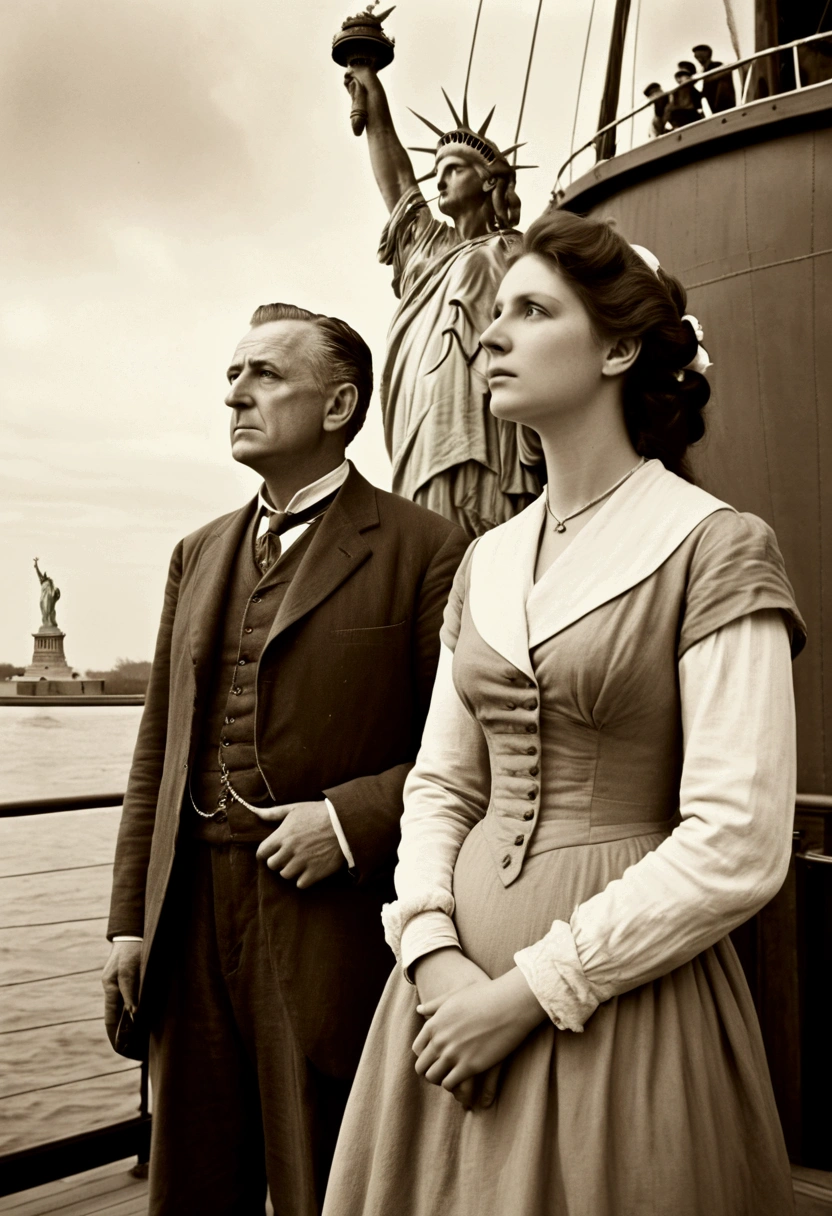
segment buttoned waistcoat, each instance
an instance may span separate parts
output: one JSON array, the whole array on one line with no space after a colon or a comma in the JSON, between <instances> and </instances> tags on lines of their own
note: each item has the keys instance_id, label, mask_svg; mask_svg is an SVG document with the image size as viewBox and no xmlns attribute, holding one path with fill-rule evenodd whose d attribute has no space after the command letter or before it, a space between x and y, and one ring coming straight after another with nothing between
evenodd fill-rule
<instances>
[{"instance_id":1,"label":"buttoned waistcoat","mask_svg":"<svg viewBox=\"0 0 832 1216\"><path fill-rule=\"evenodd\" d=\"M373 487L353 467L337 498L322 519L274 619L256 668L255 743L257 761L275 804L329 797L336 809L355 860L355 878L342 871L302 892L284 880L274 885L276 908L272 961L284 985L297 1033L307 1055L326 1073L347 1076L354 1070L378 995L391 966L380 928L380 904L390 897L404 781L417 752L434 678L443 608L466 542L463 532L436 514ZM174 862L194 733L222 620L225 584L252 509L250 504L194 532L177 545L171 561L157 646L119 831L108 934L143 934L143 1004L158 970L148 966Z\"/></svg>"}]
</instances>

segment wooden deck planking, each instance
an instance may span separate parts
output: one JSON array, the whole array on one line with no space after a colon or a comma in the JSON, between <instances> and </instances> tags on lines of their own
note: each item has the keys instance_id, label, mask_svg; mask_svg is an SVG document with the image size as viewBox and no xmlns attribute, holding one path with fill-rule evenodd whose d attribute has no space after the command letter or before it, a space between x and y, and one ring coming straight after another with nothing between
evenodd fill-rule
<instances>
[{"instance_id":1,"label":"wooden deck planking","mask_svg":"<svg viewBox=\"0 0 832 1216\"><path fill-rule=\"evenodd\" d=\"M0 1215L5 1216L146 1216L148 1204L148 1180L134 1178L129 1171L133 1163L130 1159L73 1177L47 1184L29 1191L0 1198ZM795 1185L796 1216L832 1216L832 1174L792 1166ZM267 1216L273 1211L268 1202L266 1208Z\"/></svg>"},{"instance_id":2,"label":"wooden deck planking","mask_svg":"<svg viewBox=\"0 0 832 1216\"><path fill-rule=\"evenodd\" d=\"M6 1216L105 1216L143 1216L147 1211L147 1180L136 1178L129 1172L134 1162L130 1159L72 1177L46 1184L28 1191L0 1198L0 1212Z\"/></svg>"}]
</instances>

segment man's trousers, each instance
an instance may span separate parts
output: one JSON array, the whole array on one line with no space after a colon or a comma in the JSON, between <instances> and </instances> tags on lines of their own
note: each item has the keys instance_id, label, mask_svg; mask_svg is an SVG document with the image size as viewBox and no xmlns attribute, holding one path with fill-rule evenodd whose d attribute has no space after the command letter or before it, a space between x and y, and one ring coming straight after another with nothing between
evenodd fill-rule
<instances>
[{"instance_id":1,"label":"man's trousers","mask_svg":"<svg viewBox=\"0 0 832 1216\"><path fill-rule=\"evenodd\" d=\"M255 859L255 845L217 845L188 841L174 869L170 902L162 922L162 958L155 978L161 995L152 1019L150 1061L153 1109L149 1216L263 1216L267 1183L276 1216L314 1216L319 1210L350 1083L325 1076L307 1059L297 1043L268 953L266 918L271 901L263 902L264 884L284 881Z\"/></svg>"}]
</instances>

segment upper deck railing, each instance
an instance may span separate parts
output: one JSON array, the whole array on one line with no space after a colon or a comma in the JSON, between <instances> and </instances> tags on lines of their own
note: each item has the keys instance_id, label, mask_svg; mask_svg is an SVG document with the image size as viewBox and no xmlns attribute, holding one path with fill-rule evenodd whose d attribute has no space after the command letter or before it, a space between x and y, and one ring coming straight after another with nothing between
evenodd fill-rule
<instances>
[{"instance_id":1,"label":"upper deck railing","mask_svg":"<svg viewBox=\"0 0 832 1216\"><path fill-rule=\"evenodd\" d=\"M761 50L737 60L692 76L684 83L693 85L730 74L735 84L735 96L739 98L736 106L719 114L767 100L774 95L821 87L832 79L832 33L827 31ZM589 151L594 151L597 160L610 159L616 154L616 133L627 124L631 124L629 148L635 147L635 120L637 116L654 107L655 103L669 100L679 87L678 83L671 89L655 95L620 117L598 129L591 138L571 153L558 171L552 196L556 204L563 196L566 185L571 185L574 179L573 172L576 160ZM825 41L830 47L829 76L819 81L804 81L806 63L801 64L800 50ZM752 65L774 56L781 57L771 74L778 78L774 87L769 87L764 96L748 98L754 81L760 82L763 78L752 70ZM670 130L655 137L656 144L672 135L674 131ZM611 157L603 155L611 143ZM564 175L569 172L569 182L564 184ZM708 121L709 116L697 121Z\"/></svg>"}]
</instances>

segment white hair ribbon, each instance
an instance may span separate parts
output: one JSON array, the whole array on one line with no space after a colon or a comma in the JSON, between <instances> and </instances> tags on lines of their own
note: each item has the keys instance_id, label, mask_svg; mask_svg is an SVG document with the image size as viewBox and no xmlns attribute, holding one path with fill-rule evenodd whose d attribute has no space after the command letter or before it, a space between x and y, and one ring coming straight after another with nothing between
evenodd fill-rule
<instances>
[{"instance_id":1,"label":"white hair ribbon","mask_svg":"<svg viewBox=\"0 0 832 1216\"><path fill-rule=\"evenodd\" d=\"M653 273L657 275L660 268L660 263L656 255L645 247L633 244L631 247L636 254L642 259Z\"/></svg>"},{"instance_id":2,"label":"white hair ribbon","mask_svg":"<svg viewBox=\"0 0 832 1216\"><path fill-rule=\"evenodd\" d=\"M702 343L704 339L704 330L697 318L691 314L685 314L682 319L690 324L696 337L698 344L695 356L686 367L673 374L680 382L684 377L684 371L690 370L702 375L713 365Z\"/></svg>"},{"instance_id":3,"label":"white hair ribbon","mask_svg":"<svg viewBox=\"0 0 832 1216\"><path fill-rule=\"evenodd\" d=\"M702 375L713 365L706 350L701 344L704 339L704 331L698 319L691 314L686 314L682 317L682 321L688 321L692 327L698 343L697 351L693 359L683 368L673 373L675 378L681 382L684 378L684 371L690 370ZM633 244L631 248L645 263L653 273L657 275L661 265L655 254L645 247Z\"/></svg>"}]
</instances>

